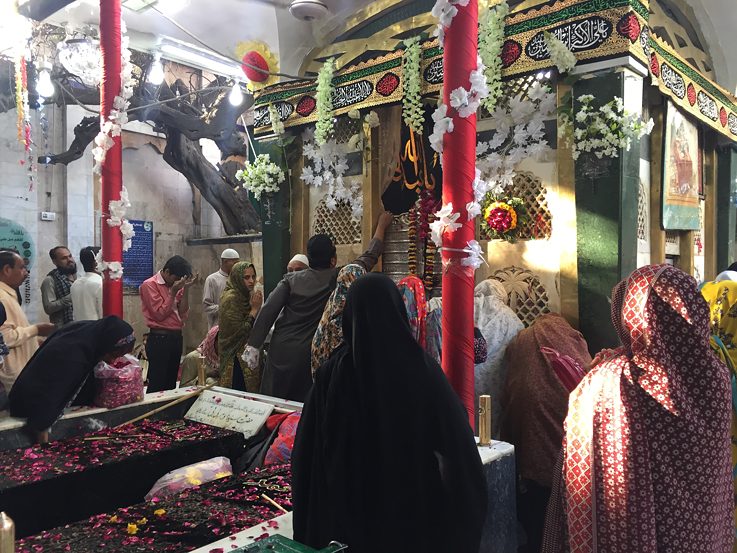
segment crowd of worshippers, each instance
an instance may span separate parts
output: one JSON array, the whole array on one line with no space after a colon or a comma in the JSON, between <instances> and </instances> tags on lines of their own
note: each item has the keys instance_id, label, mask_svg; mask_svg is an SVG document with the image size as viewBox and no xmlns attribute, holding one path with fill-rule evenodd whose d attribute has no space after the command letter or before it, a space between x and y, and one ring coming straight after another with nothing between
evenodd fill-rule
<instances>
[{"instance_id":1,"label":"crowd of worshippers","mask_svg":"<svg viewBox=\"0 0 737 553\"><path fill-rule=\"evenodd\" d=\"M493 436L515 445L518 519L523 552L563 553L573 547L619 553L636 551L731 552L736 528L737 413L737 263L712 281L700 284L673 265L649 265L636 270L612 290L610 319L622 345L591 355L583 337L559 313L544 314L526 329L509 305L504 285L491 278L476 285L473 314L476 394L493 396ZM442 301L426 298L423 283L412 275L397 283L372 270L381 255L391 214L383 213L365 253L338 269L336 248L328 236L316 235L308 241L306 254L293 257L283 278L265 300L255 267L230 248L222 252L220 269L205 280L203 307L210 329L195 355L209 365L208 377L222 386L305 402L292 453L295 539L320 549L333 539L349 543L354 551L378 551L388 542L405 551L477 551L488 500L485 482L468 415L442 373ZM43 435L67 405L89 402L92 367L132 351L135 339L132 326L116 317L100 317L94 249L81 254L86 276L75 279L75 262L65 247L51 251L56 268L42 283L43 303L53 322L30 325L21 308L19 290L27 275L24 260L13 250L0 250L0 378L9 395L10 415L26 418L30 428ZM189 318L189 290L197 278L187 260L175 255L140 287L141 306L147 326L148 392L176 387L182 350L182 329ZM80 304L89 320L73 322Z\"/></svg>"}]
</instances>

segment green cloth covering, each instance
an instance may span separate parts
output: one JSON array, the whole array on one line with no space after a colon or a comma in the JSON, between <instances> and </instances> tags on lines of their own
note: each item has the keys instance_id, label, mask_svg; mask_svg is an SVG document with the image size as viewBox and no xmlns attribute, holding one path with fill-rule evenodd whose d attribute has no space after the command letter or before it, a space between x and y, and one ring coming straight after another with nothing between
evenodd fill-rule
<instances>
[{"instance_id":1,"label":"green cloth covering","mask_svg":"<svg viewBox=\"0 0 737 553\"><path fill-rule=\"evenodd\" d=\"M218 345L220 368L220 385L226 387L232 387L235 357L241 355L244 350L255 319L250 314L250 298L251 294L244 281L245 272L249 268L255 269L254 265L249 262L241 261L234 265L231 271L224 291L220 298L219 311L219 326ZM259 392L261 378L260 371L249 369L243 365L243 374L248 392Z\"/></svg>"}]
</instances>

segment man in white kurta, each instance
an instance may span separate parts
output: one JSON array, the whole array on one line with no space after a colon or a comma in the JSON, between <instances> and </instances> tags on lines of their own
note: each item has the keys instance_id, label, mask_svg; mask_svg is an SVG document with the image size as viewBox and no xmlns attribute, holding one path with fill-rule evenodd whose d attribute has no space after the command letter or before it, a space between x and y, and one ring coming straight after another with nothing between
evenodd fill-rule
<instances>
[{"instance_id":1,"label":"man in white kurta","mask_svg":"<svg viewBox=\"0 0 737 553\"><path fill-rule=\"evenodd\" d=\"M209 329L218 324L219 306L220 297L225 288L231 269L240 259L238 252L236 250L228 248L221 253L221 260L220 269L216 272L208 276L204 283L203 302L203 307L208 319L208 327Z\"/></svg>"},{"instance_id":2,"label":"man in white kurta","mask_svg":"<svg viewBox=\"0 0 737 553\"><path fill-rule=\"evenodd\" d=\"M81 321L98 320L103 318L103 308L102 295L103 281L102 277L97 271L97 262L95 257L100 248L86 247L80 251L80 260L86 273L72 284L70 291L72 301L74 321Z\"/></svg>"}]
</instances>

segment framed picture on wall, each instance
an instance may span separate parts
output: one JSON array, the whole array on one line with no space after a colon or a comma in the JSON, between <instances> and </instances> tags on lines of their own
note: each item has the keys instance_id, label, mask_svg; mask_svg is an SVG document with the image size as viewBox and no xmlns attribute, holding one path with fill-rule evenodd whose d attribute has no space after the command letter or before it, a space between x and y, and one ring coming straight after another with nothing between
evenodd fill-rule
<instances>
[{"instance_id":1,"label":"framed picture on wall","mask_svg":"<svg viewBox=\"0 0 737 553\"><path fill-rule=\"evenodd\" d=\"M703 191L699 132L699 128L679 111L673 103L668 101L666 111L666 120L664 132L663 158L662 213L663 229L668 230L698 230L700 226L700 195Z\"/></svg>"}]
</instances>

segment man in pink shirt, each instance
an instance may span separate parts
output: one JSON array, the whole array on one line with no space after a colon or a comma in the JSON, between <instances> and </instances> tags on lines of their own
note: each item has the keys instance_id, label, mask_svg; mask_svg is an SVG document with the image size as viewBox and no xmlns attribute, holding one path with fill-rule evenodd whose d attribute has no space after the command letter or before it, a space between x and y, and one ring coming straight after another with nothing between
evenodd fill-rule
<instances>
[{"instance_id":1,"label":"man in pink shirt","mask_svg":"<svg viewBox=\"0 0 737 553\"><path fill-rule=\"evenodd\" d=\"M192 268L189 262L181 256L174 256L167 261L163 269L145 281L139 288L144 318L150 330L146 343L146 352L149 364L147 393L175 388L183 346L182 329L189 313L188 290L197 277L192 275Z\"/></svg>"}]
</instances>

